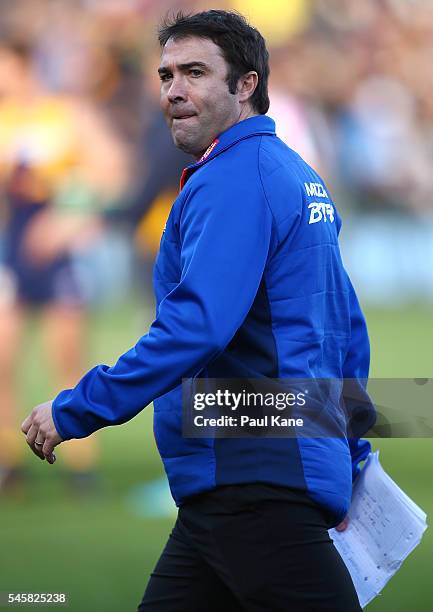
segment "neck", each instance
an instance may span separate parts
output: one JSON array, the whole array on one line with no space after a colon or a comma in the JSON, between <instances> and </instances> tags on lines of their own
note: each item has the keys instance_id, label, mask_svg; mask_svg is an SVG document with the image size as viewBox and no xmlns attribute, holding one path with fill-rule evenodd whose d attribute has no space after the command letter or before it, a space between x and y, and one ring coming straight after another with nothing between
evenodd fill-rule
<instances>
[{"instance_id":1,"label":"neck","mask_svg":"<svg viewBox=\"0 0 433 612\"><path fill-rule=\"evenodd\" d=\"M249 106L247 107L242 107L239 114L238 119L232 124L225 129L229 129L238 123L249 118L250 118L259 114ZM215 139L208 145L208 147L195 157L198 162L212 145ZM214 137L218 139L218 136Z\"/></svg>"},{"instance_id":2,"label":"neck","mask_svg":"<svg viewBox=\"0 0 433 612\"><path fill-rule=\"evenodd\" d=\"M258 114L249 104L244 106L240 109L240 111L239 116L237 122L238 123L244 120L254 116L257 116Z\"/></svg>"}]
</instances>

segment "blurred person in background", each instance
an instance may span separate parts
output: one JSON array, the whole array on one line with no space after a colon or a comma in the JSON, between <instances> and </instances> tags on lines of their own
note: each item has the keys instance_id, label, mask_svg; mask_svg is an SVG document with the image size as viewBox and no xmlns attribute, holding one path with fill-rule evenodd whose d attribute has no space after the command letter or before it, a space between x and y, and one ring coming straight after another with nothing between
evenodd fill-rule
<instances>
[{"instance_id":1,"label":"blurred person in background","mask_svg":"<svg viewBox=\"0 0 433 612\"><path fill-rule=\"evenodd\" d=\"M44 359L49 366L55 386L71 384L85 369L87 360L86 349L86 312L87 296L73 263L73 250L86 248L100 229L91 216L114 197L118 196L126 181L126 162L124 153L108 128L85 102L45 91L35 73L31 48L21 43L3 43L0 47L0 182L3 254L0 270L0 435L0 491L13 487L22 475L22 448L15 433L20 411L20 398L17 377L25 343L23 336L25 322L29 314L38 311L45 344ZM97 452L95 439L67 444L65 458L74 484L84 489L94 481Z\"/></svg>"},{"instance_id":2,"label":"blurred person in background","mask_svg":"<svg viewBox=\"0 0 433 612\"><path fill-rule=\"evenodd\" d=\"M95 3L86 11L63 3L61 8L51 10L49 18L39 34L35 50L36 68L45 85L54 91L65 91L74 96L92 102L131 153L131 170L128 188L119 201L102 211L95 211L95 222L101 221L110 230L120 231L135 246L136 268L140 293L150 293L151 268L159 245L160 236L171 206L179 188L179 180L182 170L191 161L191 157L178 150L168 134L158 106L159 81L153 70L158 50L148 39L144 20L138 19L133 7Z\"/></svg>"}]
</instances>

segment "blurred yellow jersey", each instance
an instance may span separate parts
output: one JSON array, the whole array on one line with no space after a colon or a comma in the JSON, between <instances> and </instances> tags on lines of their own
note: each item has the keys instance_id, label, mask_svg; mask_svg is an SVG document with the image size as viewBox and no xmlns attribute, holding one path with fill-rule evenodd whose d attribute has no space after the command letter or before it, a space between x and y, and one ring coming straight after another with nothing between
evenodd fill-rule
<instances>
[{"instance_id":1,"label":"blurred yellow jersey","mask_svg":"<svg viewBox=\"0 0 433 612\"><path fill-rule=\"evenodd\" d=\"M10 98L0 103L0 181L6 183L12 171L19 166L24 166L30 169L35 179L34 189L39 192L40 197L49 197L64 177L78 161L78 146L75 122L69 104L63 99L58 97L44 96L28 103Z\"/></svg>"}]
</instances>

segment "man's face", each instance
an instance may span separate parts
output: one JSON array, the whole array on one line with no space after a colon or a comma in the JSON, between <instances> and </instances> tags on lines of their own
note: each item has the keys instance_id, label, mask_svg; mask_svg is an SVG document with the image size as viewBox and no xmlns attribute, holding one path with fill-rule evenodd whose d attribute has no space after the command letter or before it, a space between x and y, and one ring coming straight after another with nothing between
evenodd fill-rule
<instances>
[{"instance_id":1,"label":"man's face","mask_svg":"<svg viewBox=\"0 0 433 612\"><path fill-rule=\"evenodd\" d=\"M219 47L209 39L192 36L177 40L169 39L163 49L159 71L161 82L161 107L177 147L198 158L204 153L215 137L239 121L241 109L237 94L230 94L227 82L228 66Z\"/></svg>"}]
</instances>

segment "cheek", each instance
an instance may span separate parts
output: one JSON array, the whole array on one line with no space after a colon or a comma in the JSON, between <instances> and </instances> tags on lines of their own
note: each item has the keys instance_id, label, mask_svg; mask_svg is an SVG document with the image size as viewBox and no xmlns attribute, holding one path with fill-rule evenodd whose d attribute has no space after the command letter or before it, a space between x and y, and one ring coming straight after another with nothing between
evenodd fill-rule
<instances>
[{"instance_id":1,"label":"cheek","mask_svg":"<svg viewBox=\"0 0 433 612\"><path fill-rule=\"evenodd\" d=\"M161 89L159 102L161 110L162 110L164 114L166 114L168 110L169 105L168 98L167 94Z\"/></svg>"},{"instance_id":2,"label":"cheek","mask_svg":"<svg viewBox=\"0 0 433 612\"><path fill-rule=\"evenodd\" d=\"M227 99L223 97L219 98L220 99L215 98L208 107L204 110L203 114L205 117L205 122L208 132L220 132L228 127L229 124L235 123L235 119L232 106L227 103Z\"/></svg>"},{"instance_id":3,"label":"cheek","mask_svg":"<svg viewBox=\"0 0 433 612\"><path fill-rule=\"evenodd\" d=\"M235 97L230 94L228 90L228 86L224 83L208 91L202 101L204 109L218 121L223 120L229 116L236 113L236 104Z\"/></svg>"}]
</instances>

